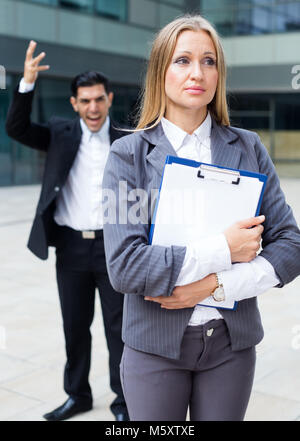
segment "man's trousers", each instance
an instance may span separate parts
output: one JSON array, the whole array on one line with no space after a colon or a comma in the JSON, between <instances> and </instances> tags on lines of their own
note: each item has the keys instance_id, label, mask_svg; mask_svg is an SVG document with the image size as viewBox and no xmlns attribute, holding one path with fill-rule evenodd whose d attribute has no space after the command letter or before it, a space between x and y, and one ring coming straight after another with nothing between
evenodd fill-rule
<instances>
[{"instance_id":1,"label":"man's trousers","mask_svg":"<svg viewBox=\"0 0 300 441\"><path fill-rule=\"evenodd\" d=\"M110 384L112 390L117 396L110 408L115 415L126 410L120 379L119 367L123 349L123 343L121 339L121 334L123 303L123 295L114 291L109 281L106 266L102 229L97 231L97 235L94 239L83 238L82 233L67 227L57 227L56 253L57 259L56 264L57 280L62 314L65 339L67 360L64 373L64 389L68 395L79 401L88 403L92 402L92 393L88 378L90 369L91 353L91 337L90 328L94 315L95 292L97 287L99 292L106 339L109 353L109 362Z\"/></svg>"}]
</instances>

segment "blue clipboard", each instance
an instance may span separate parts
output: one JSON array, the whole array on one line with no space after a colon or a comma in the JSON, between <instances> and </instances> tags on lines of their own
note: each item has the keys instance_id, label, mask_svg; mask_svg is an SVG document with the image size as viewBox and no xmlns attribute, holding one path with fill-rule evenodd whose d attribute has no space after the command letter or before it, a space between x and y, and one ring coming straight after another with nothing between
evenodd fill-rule
<instances>
[{"instance_id":1,"label":"blue clipboard","mask_svg":"<svg viewBox=\"0 0 300 441\"><path fill-rule=\"evenodd\" d=\"M228 221L230 226L237 220L259 215L267 179L266 175L253 172L204 163L173 156L167 156L160 185L149 234L149 244L166 246L177 245L186 246L194 240L196 234L206 234L206 229L210 233L219 231L213 229L221 228L219 224ZM182 224L173 225L172 220L179 215L184 215L185 212L188 218L183 220ZM201 306L216 307L226 309L236 309L237 303L230 307L222 307L220 301L220 306L215 305L201 304ZM215 210L217 204L221 205L222 219L218 221ZM196 202L188 201L192 188L197 194ZM194 217L196 224L190 227L187 223ZM211 219L203 219L205 212L211 213ZM196 216L192 215L194 209L198 210ZM229 219L241 215L234 221ZM168 214L175 211L175 216ZM226 209L232 205L232 209ZM224 225L220 231L224 231ZM219 202L214 201L219 198ZM163 219L167 220L164 224Z\"/></svg>"}]
</instances>

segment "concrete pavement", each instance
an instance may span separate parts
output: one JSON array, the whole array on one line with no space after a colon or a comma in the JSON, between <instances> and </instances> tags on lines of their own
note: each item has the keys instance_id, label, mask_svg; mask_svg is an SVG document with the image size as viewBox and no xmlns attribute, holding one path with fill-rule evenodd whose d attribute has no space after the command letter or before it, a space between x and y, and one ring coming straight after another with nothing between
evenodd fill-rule
<instances>
[{"instance_id":1,"label":"concrete pavement","mask_svg":"<svg viewBox=\"0 0 300 441\"><path fill-rule=\"evenodd\" d=\"M63 403L66 398L62 385L63 379L63 368L65 361L63 332L54 271L54 252L52 248L47 262L41 261L28 251L26 245L39 193L39 186L0 187L0 421L36 421L43 420L42 415ZM300 276L296 280L281 290L273 289L259 298L260 309L265 331L265 338L257 347L257 365L254 386L245 420L300 420ZM114 396L109 388L108 369L108 357L99 302L96 301L95 317L92 328L93 342L92 364L90 378L94 396L94 409L71 419L81 421L114 420L108 407ZM299 224L300 222L300 179L282 179L282 186Z\"/></svg>"}]
</instances>

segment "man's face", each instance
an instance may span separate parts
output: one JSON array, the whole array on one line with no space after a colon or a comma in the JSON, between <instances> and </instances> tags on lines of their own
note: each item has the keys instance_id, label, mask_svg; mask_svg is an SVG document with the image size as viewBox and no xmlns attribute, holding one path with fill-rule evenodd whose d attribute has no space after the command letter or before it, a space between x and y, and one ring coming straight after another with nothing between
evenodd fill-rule
<instances>
[{"instance_id":1,"label":"man's face","mask_svg":"<svg viewBox=\"0 0 300 441\"><path fill-rule=\"evenodd\" d=\"M73 108L79 115L83 120L91 132L95 132L99 131L105 121L107 115L112 104L113 97L113 93L111 92L107 94L103 85L104 84L96 84L96 85L85 87L79 87L77 91L77 96L69 98Z\"/></svg>"}]
</instances>

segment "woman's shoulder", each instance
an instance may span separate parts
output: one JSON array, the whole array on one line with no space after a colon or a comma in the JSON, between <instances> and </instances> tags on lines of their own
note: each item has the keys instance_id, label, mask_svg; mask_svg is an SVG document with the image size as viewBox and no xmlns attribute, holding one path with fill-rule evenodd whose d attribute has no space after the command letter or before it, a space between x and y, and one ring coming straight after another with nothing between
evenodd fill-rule
<instances>
[{"instance_id":1,"label":"woman's shoulder","mask_svg":"<svg viewBox=\"0 0 300 441\"><path fill-rule=\"evenodd\" d=\"M120 138L119 138L112 143L111 150L114 151L126 150L128 153L132 153L136 150L137 146L140 146L143 141L143 136L144 130L140 131L132 131L128 130L127 135L126 133Z\"/></svg>"},{"instance_id":2,"label":"woman's shoulder","mask_svg":"<svg viewBox=\"0 0 300 441\"><path fill-rule=\"evenodd\" d=\"M267 154L267 149L263 144L260 138L259 134L252 130L249 130L242 128L230 125L231 126L222 126L222 129L226 131L228 136L233 140L242 144L244 148L248 151L253 151L257 154Z\"/></svg>"},{"instance_id":3,"label":"woman's shoulder","mask_svg":"<svg viewBox=\"0 0 300 441\"><path fill-rule=\"evenodd\" d=\"M234 126L223 126L226 131L232 135L236 137L232 139L241 147L241 151L250 158L251 158L255 161L261 162L270 161L270 156L267 147L265 146L260 138L259 134L252 130L249 130Z\"/></svg>"},{"instance_id":4,"label":"woman's shoulder","mask_svg":"<svg viewBox=\"0 0 300 441\"><path fill-rule=\"evenodd\" d=\"M241 148L241 152L256 161L262 161L269 160L269 155L268 150L260 138L259 134L252 130L249 130L231 125L227 126L223 125L218 125L220 131L221 129L221 136L230 143L234 143Z\"/></svg>"},{"instance_id":5,"label":"woman's shoulder","mask_svg":"<svg viewBox=\"0 0 300 441\"><path fill-rule=\"evenodd\" d=\"M222 126L224 127L232 133L236 135L240 138L251 141L255 141L256 142L259 138L258 134L256 132L238 127L230 125L231 126Z\"/></svg>"}]
</instances>

